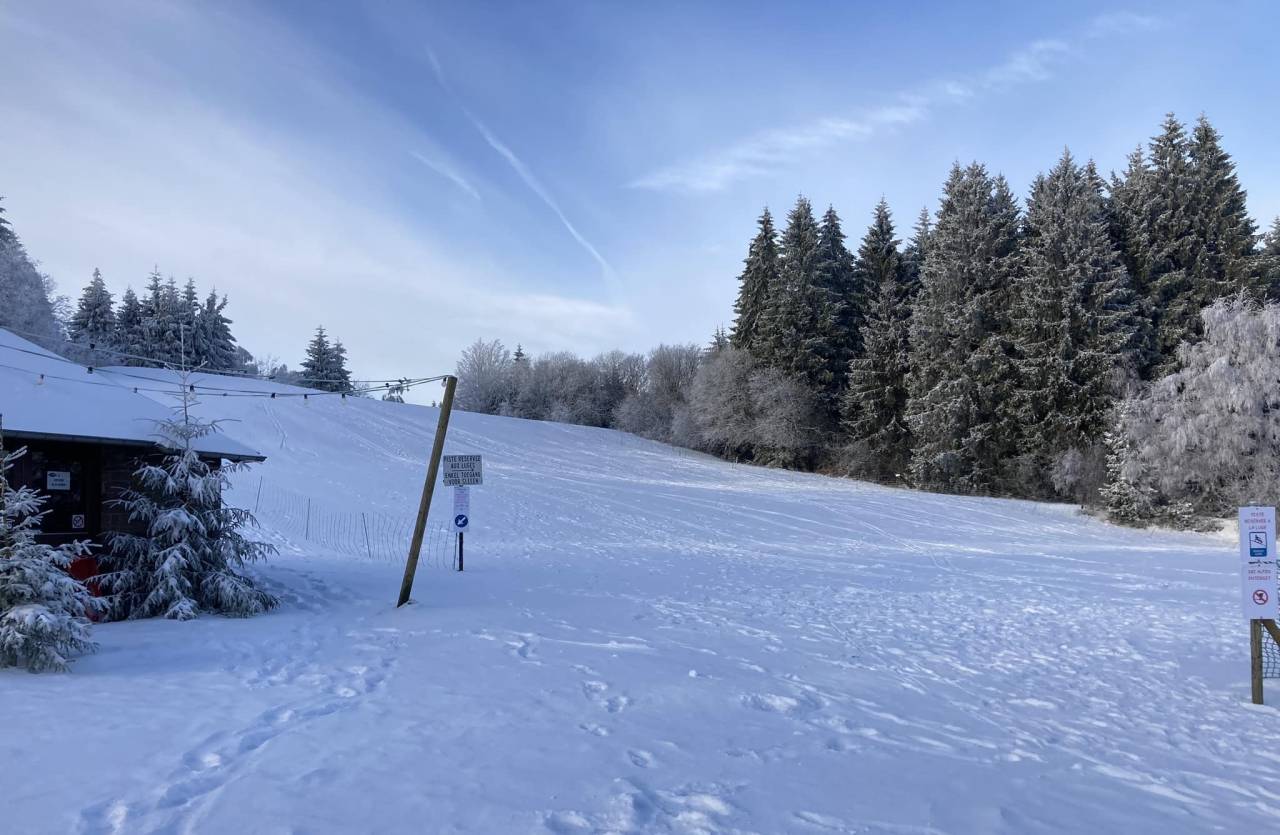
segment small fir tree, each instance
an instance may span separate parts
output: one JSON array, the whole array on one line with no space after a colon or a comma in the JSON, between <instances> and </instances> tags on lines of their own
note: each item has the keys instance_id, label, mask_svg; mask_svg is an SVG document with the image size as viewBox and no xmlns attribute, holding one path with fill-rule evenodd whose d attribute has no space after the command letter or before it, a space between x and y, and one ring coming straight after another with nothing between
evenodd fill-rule
<instances>
[{"instance_id":1,"label":"small fir tree","mask_svg":"<svg viewBox=\"0 0 1280 835\"><path fill-rule=\"evenodd\" d=\"M25 451L7 452L0 432L0 667L21 666L34 672L66 670L71 657L95 649L90 639L90 616L98 611L99 603L84 586L65 571L74 560L89 553L90 544L78 541L56 547L37 542L45 498L31 487L15 487L8 481L8 473Z\"/></svg>"},{"instance_id":2,"label":"small fir tree","mask_svg":"<svg viewBox=\"0 0 1280 835\"><path fill-rule=\"evenodd\" d=\"M276 551L274 546L246 538L244 530L257 524L250 511L225 505L222 497L230 486L229 474L246 466L238 462L219 467L200 457L194 443L216 431L216 424L196 418L191 412L195 402L185 373L174 416L157 427L164 456L158 463L144 463L133 473L136 486L117 500L145 530L143 534L115 533L102 562L103 572L97 579L102 589L109 594L113 617L130 619L156 617L189 620L203 612L237 616L256 615L276 605L277 600L238 570Z\"/></svg>"}]
</instances>

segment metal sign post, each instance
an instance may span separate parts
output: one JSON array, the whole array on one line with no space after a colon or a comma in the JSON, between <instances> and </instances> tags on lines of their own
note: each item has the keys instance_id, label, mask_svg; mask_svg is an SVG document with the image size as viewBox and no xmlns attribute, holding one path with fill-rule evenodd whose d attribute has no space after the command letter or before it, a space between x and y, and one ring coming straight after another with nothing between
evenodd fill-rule
<instances>
[{"instance_id":1,"label":"metal sign post","mask_svg":"<svg viewBox=\"0 0 1280 835\"><path fill-rule=\"evenodd\" d=\"M1277 599L1278 586L1277 565L1275 507L1250 506L1239 508L1240 555L1242 574L1242 604L1245 617L1250 620L1251 678L1251 697L1254 704L1264 704L1262 651L1263 629L1275 632L1275 620L1280 612L1280 603Z\"/></svg>"},{"instance_id":2,"label":"metal sign post","mask_svg":"<svg viewBox=\"0 0 1280 835\"><path fill-rule=\"evenodd\" d=\"M465 533L468 529L471 519L469 486L460 485L454 487L453 518L453 527L458 537L458 548L457 571L464 571L464 551Z\"/></svg>"}]
</instances>

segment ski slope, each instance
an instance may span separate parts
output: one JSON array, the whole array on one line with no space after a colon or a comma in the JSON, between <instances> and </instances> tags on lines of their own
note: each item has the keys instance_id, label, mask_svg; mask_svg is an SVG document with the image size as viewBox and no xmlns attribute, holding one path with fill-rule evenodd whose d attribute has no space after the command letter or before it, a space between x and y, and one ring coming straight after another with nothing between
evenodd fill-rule
<instances>
[{"instance_id":1,"label":"ski slope","mask_svg":"<svg viewBox=\"0 0 1280 835\"><path fill-rule=\"evenodd\" d=\"M445 451L485 455L485 486L474 489L465 574L451 571L439 553L424 559L411 606L395 610L402 554L337 552L297 534L296 520L263 513L264 533L282 552L256 573L284 599L280 609L259 619L109 624L95 630L102 649L61 676L0 671L1 830L17 832L472 833L819 833L1264 832L1280 821L1280 714L1248 704L1247 627L1239 618L1236 556L1228 538L1113 528L1054 505L929 495L810 475L736 466L609 431L458 413ZM265 491L311 498L316 521L329 508L390 518L413 514L437 415L434 409L361 400L213 398L201 407L233 437L270 457L239 478L232 500L252 507ZM447 519L450 491L439 489L432 515Z\"/></svg>"}]
</instances>

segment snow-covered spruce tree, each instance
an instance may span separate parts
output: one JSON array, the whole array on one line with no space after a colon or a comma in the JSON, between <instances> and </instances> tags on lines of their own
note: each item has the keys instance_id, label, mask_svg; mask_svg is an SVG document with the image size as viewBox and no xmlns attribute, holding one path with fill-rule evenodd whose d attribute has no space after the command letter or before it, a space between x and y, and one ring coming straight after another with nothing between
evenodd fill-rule
<instances>
[{"instance_id":1,"label":"snow-covered spruce tree","mask_svg":"<svg viewBox=\"0 0 1280 835\"><path fill-rule=\"evenodd\" d=\"M1137 372L1145 378L1159 360L1155 339L1155 322L1154 297L1147 268L1148 260L1146 198L1150 188L1151 171L1146 161L1144 150L1140 145L1129 155L1126 169L1122 175L1112 174L1105 203L1111 239L1116 246L1129 279L1133 298L1135 331L1133 345L1133 360Z\"/></svg>"},{"instance_id":2,"label":"snow-covered spruce tree","mask_svg":"<svg viewBox=\"0 0 1280 835\"><path fill-rule=\"evenodd\" d=\"M847 464L850 474L879 481L899 480L905 474L910 454L910 434L905 415L908 394L906 382L909 366L909 336L912 296L887 203L881 200L858 250L856 268L860 284L872 300L862 327L861 354L850 362L847 387L841 403L842 423L847 435Z\"/></svg>"},{"instance_id":3,"label":"snow-covered spruce tree","mask_svg":"<svg viewBox=\"0 0 1280 835\"><path fill-rule=\"evenodd\" d=\"M113 343L116 349L135 356L121 358L125 365L142 365L143 361L135 357L145 355L146 348L144 315L141 303L132 288L126 288L117 311Z\"/></svg>"},{"instance_id":4,"label":"snow-covered spruce tree","mask_svg":"<svg viewBox=\"0 0 1280 835\"><path fill-rule=\"evenodd\" d=\"M345 366L345 349L339 350L340 342L330 342L323 326L318 326L315 334L306 349L306 355L301 365L302 374L306 381L302 385L319 390L335 392L351 390L350 375Z\"/></svg>"},{"instance_id":5,"label":"snow-covered spruce tree","mask_svg":"<svg viewBox=\"0 0 1280 835\"><path fill-rule=\"evenodd\" d=\"M730 338L732 345L736 348L750 351L758 348L762 317L770 305L771 295L778 283L778 249L777 238L770 212L766 206L759 219L757 236L751 242L740 279L739 293L734 305L735 319Z\"/></svg>"},{"instance_id":6,"label":"snow-covered spruce tree","mask_svg":"<svg viewBox=\"0 0 1280 835\"><path fill-rule=\"evenodd\" d=\"M42 276L28 255L17 235L7 226L0 226L0 326L20 331L45 347L61 350L63 330L58 318L56 304L58 300L50 292L51 286L46 277Z\"/></svg>"},{"instance_id":7,"label":"snow-covered spruce tree","mask_svg":"<svg viewBox=\"0 0 1280 835\"><path fill-rule=\"evenodd\" d=\"M1117 407L1115 425L1104 435L1103 440L1106 450L1106 482L1099 492L1101 500L1109 519L1118 523L1141 526L1146 524L1155 517L1155 491L1150 485L1150 476L1134 454L1135 445L1123 428L1130 422L1132 405L1126 402Z\"/></svg>"},{"instance_id":8,"label":"snow-covered spruce tree","mask_svg":"<svg viewBox=\"0 0 1280 835\"><path fill-rule=\"evenodd\" d=\"M164 457L158 462L145 462L134 472L135 487L116 500L128 510L130 519L146 528L142 534L116 533L99 561L103 571L96 580L109 596L112 617L123 619L161 617L186 621L203 612L246 617L274 607L276 599L238 571L248 564L275 552L274 546L247 538L243 530L257 524L250 511L225 505L222 496L230 485L228 474L245 466L237 463L216 467L199 456L194 443L216 431L216 424L198 419L191 412L195 402L185 373L173 418L158 424L157 432Z\"/></svg>"},{"instance_id":9,"label":"snow-covered spruce tree","mask_svg":"<svg viewBox=\"0 0 1280 835\"><path fill-rule=\"evenodd\" d=\"M790 376L811 393L819 405L817 416L822 428L833 424L838 414L838 401L834 388L837 376L834 366L839 350L840 335L837 330L840 302L822 278L818 226L808 200L801 196L788 216L788 225L782 236L780 250L781 265L778 285L771 294L770 304L761 319L759 346L752 352L762 364Z\"/></svg>"},{"instance_id":10,"label":"snow-covered spruce tree","mask_svg":"<svg viewBox=\"0 0 1280 835\"><path fill-rule=\"evenodd\" d=\"M820 223L818 243L819 255L819 277L834 302L833 316L834 320L830 362L834 376L829 388L828 397L835 400L841 395L847 385L848 363L862 351L862 330L875 290L865 285L866 276L855 270L855 260L846 245L840 219L833 206L829 206Z\"/></svg>"},{"instance_id":11,"label":"snow-covered spruce tree","mask_svg":"<svg viewBox=\"0 0 1280 835\"><path fill-rule=\"evenodd\" d=\"M1264 299L1266 291L1264 267L1254 248L1258 237L1257 227L1246 208L1246 192L1239 182L1232 159L1222 147L1220 135L1202 114L1197 120L1188 147L1192 191L1193 223L1196 239L1189 267L1193 285L1197 288L1201 307L1233 293L1244 292L1259 300Z\"/></svg>"},{"instance_id":12,"label":"snow-covered spruce tree","mask_svg":"<svg viewBox=\"0 0 1280 835\"><path fill-rule=\"evenodd\" d=\"M219 298L216 291L211 291L197 311L194 322L195 346L192 356L193 365L215 371L234 369L238 364L238 348L230 328L231 321L224 314L227 303L226 295Z\"/></svg>"},{"instance_id":13,"label":"snow-covered spruce tree","mask_svg":"<svg viewBox=\"0 0 1280 835\"><path fill-rule=\"evenodd\" d=\"M1202 516L1218 516L1236 506L1264 500L1280 491L1280 391L1275 384L1280 375L1280 305L1259 306L1244 292L1222 300L1203 310L1203 339L1182 344L1179 354L1179 370L1150 384L1146 390L1126 403L1117 427L1124 456L1119 473L1132 485L1150 492L1154 517L1176 520L1186 515L1183 505ZM1107 496L1111 504L1114 490L1109 486Z\"/></svg>"},{"instance_id":14,"label":"snow-covered spruce tree","mask_svg":"<svg viewBox=\"0 0 1280 835\"><path fill-rule=\"evenodd\" d=\"M1105 451L1101 443L1116 401L1131 370L1134 329L1129 280L1110 236L1100 182L1092 163L1080 168L1066 151L1050 173L1036 178L1027 205L1023 251L1024 260L1014 310L1014 334L1018 349L1018 385L1015 404L1021 425L1019 495L1047 497L1057 492L1085 502L1104 481Z\"/></svg>"},{"instance_id":15,"label":"snow-covered spruce tree","mask_svg":"<svg viewBox=\"0 0 1280 835\"><path fill-rule=\"evenodd\" d=\"M112 296L107 288L99 270L95 268L90 282L85 288L68 326L68 334L71 339L81 343L105 346L113 343L115 332L115 315Z\"/></svg>"},{"instance_id":16,"label":"snow-covered spruce tree","mask_svg":"<svg viewBox=\"0 0 1280 835\"><path fill-rule=\"evenodd\" d=\"M1003 177L992 177L980 163L961 168L957 163L949 174L935 228L931 232L911 328L911 373L909 379L908 423L914 436L911 470L912 482L921 487L959 492L984 494L1008 490L1011 481L1006 469L1016 445L1016 416L1011 405L1015 370L1010 336L1009 305L1018 268L1018 207Z\"/></svg>"},{"instance_id":17,"label":"snow-covered spruce tree","mask_svg":"<svg viewBox=\"0 0 1280 835\"><path fill-rule=\"evenodd\" d=\"M1268 233L1264 236L1260 254L1261 264L1267 290L1267 300L1272 301L1280 301L1280 216L1273 221Z\"/></svg>"},{"instance_id":18,"label":"snow-covered spruce tree","mask_svg":"<svg viewBox=\"0 0 1280 835\"><path fill-rule=\"evenodd\" d=\"M7 474L24 451L8 452L0 433L0 667L21 666L34 672L65 670L73 655L93 650L88 617L99 609L99 603L85 586L65 572L73 560L90 552L88 542L74 542L56 547L36 542L43 514L40 509L46 499L30 487L16 488L9 483Z\"/></svg>"}]
</instances>

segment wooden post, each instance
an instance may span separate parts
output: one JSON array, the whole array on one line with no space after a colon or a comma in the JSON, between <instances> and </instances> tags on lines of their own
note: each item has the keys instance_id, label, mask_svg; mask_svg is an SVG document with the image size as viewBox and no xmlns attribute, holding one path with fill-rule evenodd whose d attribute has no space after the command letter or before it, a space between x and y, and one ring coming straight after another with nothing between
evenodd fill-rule
<instances>
[{"instance_id":1,"label":"wooden post","mask_svg":"<svg viewBox=\"0 0 1280 835\"><path fill-rule=\"evenodd\" d=\"M260 502L263 484L263 476L260 476L255 502L254 513L256 514L259 512Z\"/></svg>"},{"instance_id":2,"label":"wooden post","mask_svg":"<svg viewBox=\"0 0 1280 835\"><path fill-rule=\"evenodd\" d=\"M427 473L401 587L397 607L402 606L409 601L426 527L428 514L443 451L443 447L451 412L457 381L455 376L446 376L445 381L445 393L441 403L438 425L429 461Z\"/></svg>"},{"instance_id":3,"label":"wooden post","mask_svg":"<svg viewBox=\"0 0 1280 835\"><path fill-rule=\"evenodd\" d=\"M458 571L464 571L464 543L465 533L460 531L458 535Z\"/></svg>"},{"instance_id":4,"label":"wooden post","mask_svg":"<svg viewBox=\"0 0 1280 835\"><path fill-rule=\"evenodd\" d=\"M366 514L361 511L361 517L363 530L367 553L369 559L372 559L372 555L369 535Z\"/></svg>"},{"instance_id":5,"label":"wooden post","mask_svg":"<svg viewBox=\"0 0 1280 835\"><path fill-rule=\"evenodd\" d=\"M1263 621L1259 619L1250 619L1251 676L1251 691L1253 704L1259 705L1264 704L1263 679L1262 638Z\"/></svg>"},{"instance_id":6,"label":"wooden post","mask_svg":"<svg viewBox=\"0 0 1280 835\"><path fill-rule=\"evenodd\" d=\"M311 498L307 497L307 503L306 518L304 530L304 538L309 540L311 512Z\"/></svg>"}]
</instances>

